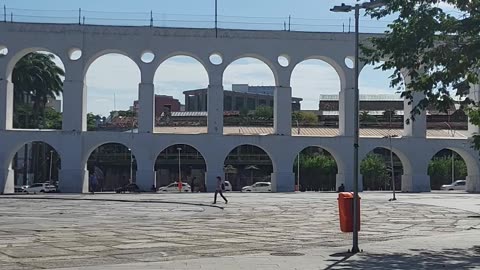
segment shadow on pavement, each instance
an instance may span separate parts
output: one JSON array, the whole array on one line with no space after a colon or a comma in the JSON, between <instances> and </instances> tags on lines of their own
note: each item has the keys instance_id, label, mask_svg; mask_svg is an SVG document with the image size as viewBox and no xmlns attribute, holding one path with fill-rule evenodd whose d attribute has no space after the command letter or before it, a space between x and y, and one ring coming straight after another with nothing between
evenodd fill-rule
<instances>
[{"instance_id":1,"label":"shadow on pavement","mask_svg":"<svg viewBox=\"0 0 480 270\"><path fill-rule=\"evenodd\" d=\"M376 254L360 253L353 257L349 261L350 256L342 258L341 260L335 262L325 269L387 269L391 270L404 269L478 269L480 266L480 246L475 246L469 249L446 249L437 252L411 249L412 254L403 253L383 254Z\"/></svg>"}]
</instances>

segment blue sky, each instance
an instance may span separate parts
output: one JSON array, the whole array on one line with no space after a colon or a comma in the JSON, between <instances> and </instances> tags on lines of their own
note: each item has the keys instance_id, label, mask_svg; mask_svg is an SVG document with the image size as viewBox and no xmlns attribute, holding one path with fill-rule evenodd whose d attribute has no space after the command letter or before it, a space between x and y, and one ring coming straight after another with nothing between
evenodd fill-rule
<instances>
[{"instance_id":1,"label":"blue sky","mask_svg":"<svg viewBox=\"0 0 480 270\"><path fill-rule=\"evenodd\" d=\"M199 27L209 27L213 26L214 0L157 0L117 1L109 0L95 1L87 0L81 1L47 0L38 1L30 0L2 0L0 4L7 6L7 13L13 12L15 21L76 22L78 14L78 8L82 8L87 23L120 24L147 24L150 10L154 12L155 24L161 26L182 26L182 23ZM218 0L219 25L228 28L281 29L288 16L292 16L292 30L331 31L343 31L342 23L348 30L349 14L332 13L328 10L334 5L340 5L342 1L322 0L301 0L297 1L275 0L254 1L250 0ZM129 58L117 55L108 55L100 58L92 64L87 74L88 98L87 103L88 111L104 115L113 109L113 97L115 93L116 109L127 109L138 96L137 89L140 78L138 69ZM296 67L292 79L292 87L293 95L304 99L302 107L306 109L318 109L318 98L320 94L337 94L339 90L338 77L332 68L323 62L311 60ZM202 66L194 61L179 57L169 60L160 66L155 78L156 93L172 95L183 103L183 91L207 86L207 78ZM227 68L224 78L224 89L231 89L231 83L247 83L251 85L273 85L273 76L267 67L262 63L253 59L241 60ZM361 93L396 93L388 87L388 73L374 70L368 66L361 74L360 83ZM363 32L382 32L388 20L381 22L374 21L362 17L361 26ZM196 21L185 23L181 20ZM356 1L343 1L349 4ZM187 79L183 74L190 74Z\"/></svg>"}]
</instances>

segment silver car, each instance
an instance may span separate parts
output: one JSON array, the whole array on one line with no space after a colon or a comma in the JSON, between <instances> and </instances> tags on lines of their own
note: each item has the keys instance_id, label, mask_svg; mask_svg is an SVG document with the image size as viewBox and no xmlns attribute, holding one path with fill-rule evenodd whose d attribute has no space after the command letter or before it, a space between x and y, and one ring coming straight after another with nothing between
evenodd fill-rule
<instances>
[{"instance_id":1,"label":"silver car","mask_svg":"<svg viewBox=\"0 0 480 270\"><path fill-rule=\"evenodd\" d=\"M466 180L457 180L451 184L447 185L443 185L441 186L441 190L465 190L466 188Z\"/></svg>"}]
</instances>

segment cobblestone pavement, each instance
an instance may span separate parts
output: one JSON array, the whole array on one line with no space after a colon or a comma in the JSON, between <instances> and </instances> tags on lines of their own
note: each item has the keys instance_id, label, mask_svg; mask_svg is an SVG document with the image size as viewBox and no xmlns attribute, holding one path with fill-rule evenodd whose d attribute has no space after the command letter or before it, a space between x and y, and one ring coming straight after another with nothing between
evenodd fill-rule
<instances>
[{"instance_id":1,"label":"cobblestone pavement","mask_svg":"<svg viewBox=\"0 0 480 270\"><path fill-rule=\"evenodd\" d=\"M228 193L229 202L226 206L221 199L217 206L210 205L212 194L155 194L35 195L0 196L0 269L43 269L92 265L97 266L141 262L153 262L276 252L287 252L324 247L345 247L350 245L352 235L339 232L336 193L256 194ZM480 196L460 193L444 194L400 194L397 202L388 202L389 193L362 193L362 228L360 234L360 242L370 244L381 241L447 234L452 232L467 231L480 228L479 212L468 211L462 204L480 205ZM422 204L414 203L417 197Z\"/></svg>"}]
</instances>

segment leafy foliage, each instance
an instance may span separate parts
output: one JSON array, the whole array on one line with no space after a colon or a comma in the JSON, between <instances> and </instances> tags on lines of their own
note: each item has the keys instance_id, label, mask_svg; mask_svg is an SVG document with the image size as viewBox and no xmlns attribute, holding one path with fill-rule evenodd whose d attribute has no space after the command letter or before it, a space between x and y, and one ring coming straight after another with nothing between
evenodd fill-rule
<instances>
[{"instance_id":1,"label":"leafy foliage","mask_svg":"<svg viewBox=\"0 0 480 270\"><path fill-rule=\"evenodd\" d=\"M308 112L296 111L292 113L292 119L293 121L297 121L302 124L306 124L309 125L314 124L318 122L318 118L316 114L312 112Z\"/></svg>"},{"instance_id":2,"label":"leafy foliage","mask_svg":"<svg viewBox=\"0 0 480 270\"><path fill-rule=\"evenodd\" d=\"M255 118L265 120L269 120L273 119L273 108L268 106L260 106L258 107L257 107L253 114Z\"/></svg>"},{"instance_id":3,"label":"leafy foliage","mask_svg":"<svg viewBox=\"0 0 480 270\"><path fill-rule=\"evenodd\" d=\"M452 0L384 0L385 6L367 11L371 17L378 19L393 15L396 19L389 25L389 29L384 37L375 37L370 40L371 44L363 46L363 51L366 61L372 63L384 62L377 67L383 70L394 69L391 79L391 86L401 88L407 86L401 95L412 100L414 92L422 92L425 96L414 109L413 113L417 114L428 106L434 106L438 109L445 112L453 103L453 98L450 89L456 90L456 95L463 97L467 95L472 84L479 84L480 52L480 1ZM467 98L460 105L465 106L474 104L471 99ZM440 6L450 6L452 10L444 10ZM408 78L406 84L402 79L405 74ZM478 125L479 121L472 122Z\"/></svg>"},{"instance_id":4,"label":"leafy foliage","mask_svg":"<svg viewBox=\"0 0 480 270\"><path fill-rule=\"evenodd\" d=\"M428 174L430 175L431 185L432 189L440 189L441 185L446 184L450 184L452 181L451 177L452 171L452 162L451 157L443 157L437 158L432 159L429 165L428 170ZM467 168L465 163L463 159L457 159L457 157L454 161L455 180L465 179L467 175Z\"/></svg>"},{"instance_id":5,"label":"leafy foliage","mask_svg":"<svg viewBox=\"0 0 480 270\"><path fill-rule=\"evenodd\" d=\"M365 190L378 190L383 189L390 176L389 176L385 162L381 155L375 154L370 154L365 157L360 164L360 172L363 177L363 184Z\"/></svg>"},{"instance_id":6,"label":"leafy foliage","mask_svg":"<svg viewBox=\"0 0 480 270\"><path fill-rule=\"evenodd\" d=\"M48 98L55 98L61 94L63 87L62 79L65 74L63 70L54 63L54 54L34 53L29 53L20 59L16 64L13 70L12 77L12 81L14 84L14 114L22 114L27 117L26 110L31 103L31 115L28 121L20 121L17 119L17 124L19 128L23 128L24 123L26 128L38 128L41 122L46 120L47 116L44 113L49 113L52 118L52 111L46 112L45 108ZM57 124L51 124L57 126Z\"/></svg>"}]
</instances>

